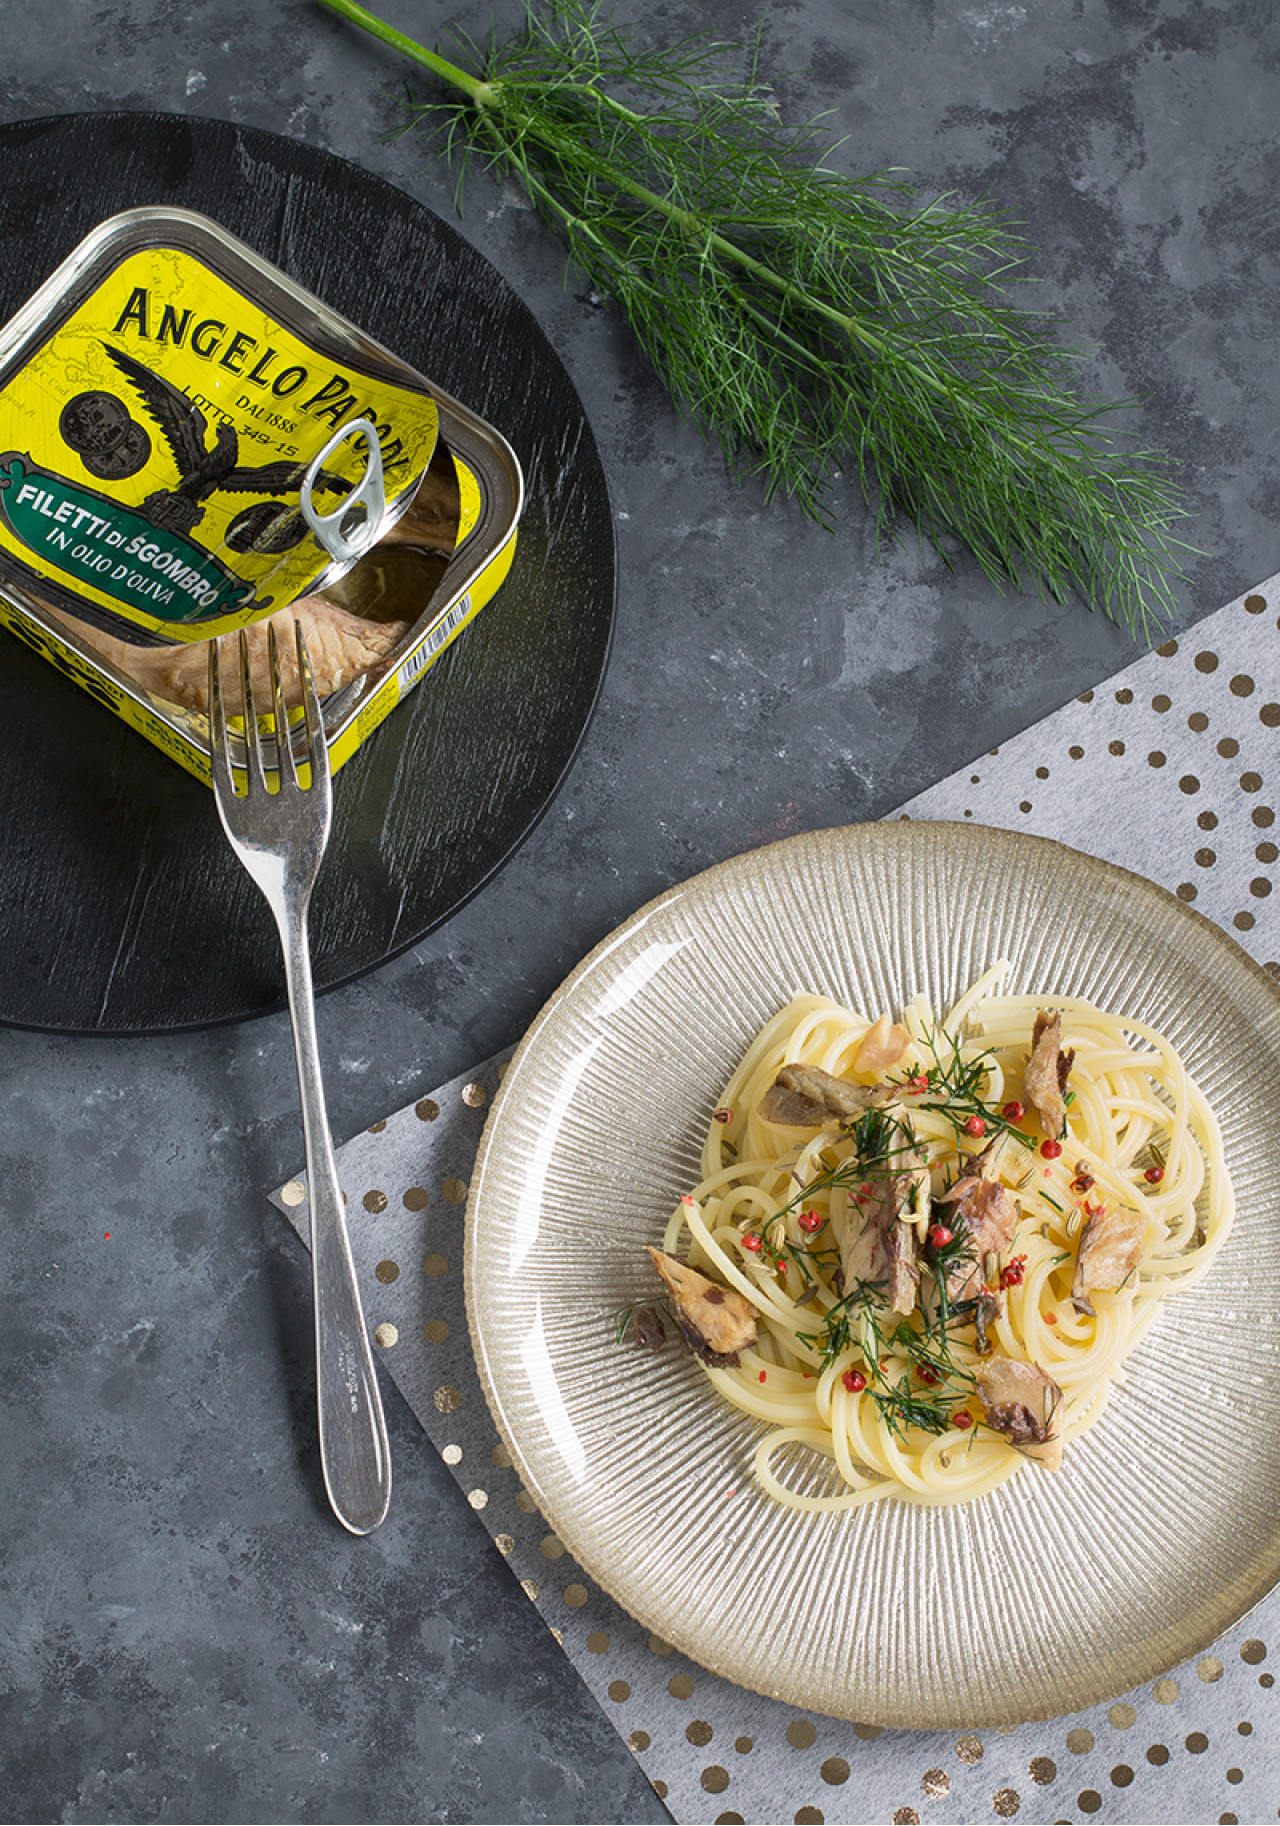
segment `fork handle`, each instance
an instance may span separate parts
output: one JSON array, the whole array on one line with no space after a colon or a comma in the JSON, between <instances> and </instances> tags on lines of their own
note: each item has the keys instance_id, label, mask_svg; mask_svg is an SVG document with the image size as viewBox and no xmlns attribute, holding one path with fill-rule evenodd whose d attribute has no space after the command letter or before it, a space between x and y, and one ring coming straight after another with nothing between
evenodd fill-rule
<instances>
[{"instance_id":1,"label":"fork handle","mask_svg":"<svg viewBox=\"0 0 1280 1826\"><path fill-rule=\"evenodd\" d=\"M363 1536L379 1526L388 1511L391 1489L390 1451L383 1410L359 1294L328 1123L319 1060L304 899L279 915L302 1111L308 1187L315 1324L320 1451L326 1489L336 1517L352 1533Z\"/></svg>"}]
</instances>

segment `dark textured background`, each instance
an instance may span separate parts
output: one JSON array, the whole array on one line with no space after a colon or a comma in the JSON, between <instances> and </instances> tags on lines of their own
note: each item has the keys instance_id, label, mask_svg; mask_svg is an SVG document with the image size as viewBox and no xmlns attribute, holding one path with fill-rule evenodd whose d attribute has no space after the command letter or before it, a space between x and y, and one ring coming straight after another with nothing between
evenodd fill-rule
<instances>
[{"instance_id":1,"label":"dark textured background","mask_svg":"<svg viewBox=\"0 0 1280 1826\"><path fill-rule=\"evenodd\" d=\"M397 1485L391 1521L368 1543L346 1540L327 1519L315 1463L305 1260L263 1195L298 1165L301 1150L287 1024L274 1017L208 1033L127 1042L0 1032L3 1253L8 1275L0 1484L0 1806L9 1820L659 1820L663 1810L508 1576L460 1495L393 1393L389 1403ZM507 870L432 939L320 1005L334 1131L342 1138L513 1039L583 951L645 898L713 861L785 833L877 815L1114 670L1135 652L1127 637L1084 610L996 592L962 560L953 571L909 540L877 550L859 501L837 486L842 528L832 537L730 485L716 457L671 410L610 312L591 302L518 196L476 180L462 230L531 304L587 405L613 490L621 561L620 621L600 709L563 793ZM789 118L829 108L842 169L910 165L924 186L995 198L1027 222L1038 253L1032 299L1061 314L1066 337L1096 345L1086 372L1098 389L1147 397L1133 435L1172 450L1192 505L1195 560L1177 614L1188 623L1279 568L1276 315L1280 31L1269 3L784 0L770 9L765 60ZM272 129L355 159L449 216L453 180L393 128L403 67L307 0L66 1L5 11L6 119L118 107L190 112ZM758 15L729 0L622 6L653 38L749 30ZM398 1L386 15L432 41L456 24L483 38L490 11Z\"/></svg>"}]
</instances>

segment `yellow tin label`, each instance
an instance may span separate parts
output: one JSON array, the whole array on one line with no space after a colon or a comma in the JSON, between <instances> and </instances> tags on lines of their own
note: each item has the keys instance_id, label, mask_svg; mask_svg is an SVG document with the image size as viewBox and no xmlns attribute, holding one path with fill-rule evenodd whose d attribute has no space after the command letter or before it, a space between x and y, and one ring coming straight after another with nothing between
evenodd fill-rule
<instances>
[{"instance_id":1,"label":"yellow tin label","mask_svg":"<svg viewBox=\"0 0 1280 1826\"><path fill-rule=\"evenodd\" d=\"M161 245L132 252L64 319L0 389L0 551L114 619L172 641L210 638L260 619L306 592L335 567L301 515L300 490L309 465L341 427L362 418L377 431L388 501L412 488L429 463L437 434L437 408L427 393L333 360L188 251ZM361 445L351 437L328 458L312 485L315 506L329 513L359 484L366 464Z\"/></svg>"}]
</instances>

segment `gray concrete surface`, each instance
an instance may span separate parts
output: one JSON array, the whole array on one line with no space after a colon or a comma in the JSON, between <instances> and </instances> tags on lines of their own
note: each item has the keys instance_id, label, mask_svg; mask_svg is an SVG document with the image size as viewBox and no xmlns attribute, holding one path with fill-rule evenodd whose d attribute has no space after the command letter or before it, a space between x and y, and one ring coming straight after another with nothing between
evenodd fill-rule
<instances>
[{"instance_id":1,"label":"gray concrete surface","mask_svg":"<svg viewBox=\"0 0 1280 1826\"><path fill-rule=\"evenodd\" d=\"M662 1820L664 1809L535 1617L394 1392L389 1399L397 1484L392 1520L369 1542L348 1541L327 1520L314 1457L306 1260L264 1197L301 1159L287 1024L276 1018L211 1033L118 1041L0 1032L0 1258L6 1263L0 1465L0 1812L6 1820ZM320 1006L334 1132L342 1138L512 1040L584 950L649 896L714 861L785 833L876 816L1117 668L1136 651L1126 636L1083 608L997 592L962 558L950 569L911 540L879 549L854 490L836 485L842 525L831 535L731 484L715 454L673 412L611 313L585 299L553 241L511 192L475 178L462 230L527 298L570 369L599 437L618 512L622 580L616 644L599 713L563 794L501 877L429 941ZM785 0L770 9L764 55L789 118L828 109L842 169L909 165L927 187L995 198L1028 224L1041 281L1030 295L1061 315L1065 338L1097 344L1085 372L1100 389L1147 398L1133 434L1173 452L1193 510L1194 559L1177 610L1184 625L1280 567L1280 364L1277 355L1280 28L1264 0L974 0ZM453 179L412 137L395 138L403 66L308 0L60 0L4 10L4 119L122 106L218 116L301 137L372 168L448 216ZM692 31L736 37L758 20L740 0L621 5L658 42ZM386 0L386 16L433 42L454 26L485 36L489 7Z\"/></svg>"}]
</instances>

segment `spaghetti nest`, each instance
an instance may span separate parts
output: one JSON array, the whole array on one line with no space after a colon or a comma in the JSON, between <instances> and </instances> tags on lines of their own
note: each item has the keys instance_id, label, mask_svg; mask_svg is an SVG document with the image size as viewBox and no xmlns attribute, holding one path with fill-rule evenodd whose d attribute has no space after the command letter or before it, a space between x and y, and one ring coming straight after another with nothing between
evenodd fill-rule
<instances>
[{"instance_id":1,"label":"spaghetti nest","mask_svg":"<svg viewBox=\"0 0 1280 1826\"><path fill-rule=\"evenodd\" d=\"M1215 1116L1168 1039L1147 1025L1076 999L998 994L999 969L982 977L938 1023L921 997L895 1022L869 1020L815 994L797 997L750 1044L707 1130L700 1183L676 1208L655 1258L675 1316L720 1393L768 1427L754 1458L760 1482L782 1505L838 1511L889 1496L930 1504L968 1500L993 1489L1033 1460L1053 1469L1064 1446L1098 1421L1123 1364L1169 1294L1202 1278L1230 1232L1234 1202ZM803 1447L831 1462L817 1489Z\"/></svg>"}]
</instances>

